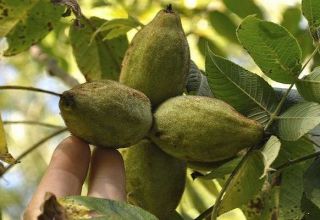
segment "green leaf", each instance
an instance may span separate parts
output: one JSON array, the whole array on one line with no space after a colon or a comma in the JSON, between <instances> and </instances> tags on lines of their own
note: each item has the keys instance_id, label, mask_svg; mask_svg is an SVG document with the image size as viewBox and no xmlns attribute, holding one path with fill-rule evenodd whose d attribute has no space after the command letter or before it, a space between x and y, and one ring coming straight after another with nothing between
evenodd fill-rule
<instances>
[{"instance_id":1,"label":"green leaf","mask_svg":"<svg viewBox=\"0 0 320 220\"><path fill-rule=\"evenodd\" d=\"M267 187L260 192L255 198L249 201L249 203L241 208L244 213L246 217L246 220L264 220L277 219L278 213L279 188L278 186L272 187L269 184L268 187Z\"/></svg>"},{"instance_id":2,"label":"green leaf","mask_svg":"<svg viewBox=\"0 0 320 220\"><path fill-rule=\"evenodd\" d=\"M302 10L303 14L308 21L311 34L313 36L314 40L318 41L319 40L319 36L320 18L320 2L317 0L302 0Z\"/></svg>"},{"instance_id":3,"label":"green leaf","mask_svg":"<svg viewBox=\"0 0 320 220\"><path fill-rule=\"evenodd\" d=\"M92 36L97 29L107 21L96 17L93 17L88 20L83 21L85 28L79 28L75 26L71 27L70 32L70 39L73 50L73 53L77 62L78 66L82 73L85 77L87 81L91 81L99 79L107 79L118 80L119 75L121 68L121 63L128 46L128 41L125 35L109 40L103 41L103 37L111 30L100 32L94 37L91 42Z\"/></svg>"},{"instance_id":4,"label":"green leaf","mask_svg":"<svg viewBox=\"0 0 320 220\"><path fill-rule=\"evenodd\" d=\"M250 199L251 199L260 191L265 180L265 178L260 178L263 174L264 170L264 158L260 151L253 151L247 158L242 165L240 169L231 181L229 189L226 191L221 203L219 211L219 215L236 208L240 208L243 205L248 203Z\"/></svg>"},{"instance_id":5,"label":"green leaf","mask_svg":"<svg viewBox=\"0 0 320 220\"><path fill-rule=\"evenodd\" d=\"M224 3L228 9L239 16L243 18L249 15L255 14L256 15L261 18L263 17L261 9L255 4L253 0L243 0L241 1L241 5L239 5L239 2L232 0L223 0Z\"/></svg>"},{"instance_id":6,"label":"green leaf","mask_svg":"<svg viewBox=\"0 0 320 220\"><path fill-rule=\"evenodd\" d=\"M212 171L205 175L197 177L200 179L213 180L211 179L223 178L227 175L231 173L236 167L239 163L241 161L242 157L238 157L221 165Z\"/></svg>"},{"instance_id":7,"label":"green leaf","mask_svg":"<svg viewBox=\"0 0 320 220\"><path fill-rule=\"evenodd\" d=\"M222 56L226 55L225 54L217 44L210 39L206 37L202 36L199 36L197 44L199 50L201 54L205 57L206 57L206 50L207 46L216 54Z\"/></svg>"},{"instance_id":8,"label":"green leaf","mask_svg":"<svg viewBox=\"0 0 320 220\"><path fill-rule=\"evenodd\" d=\"M238 40L236 36L236 28L237 26L233 20L225 13L218 11L210 11L208 17L209 15L209 21L211 25L216 31L219 34L229 40L229 41L234 43L238 43Z\"/></svg>"},{"instance_id":9,"label":"green leaf","mask_svg":"<svg viewBox=\"0 0 320 220\"><path fill-rule=\"evenodd\" d=\"M308 75L299 80L296 84L296 86L299 92L303 98L309 101L320 102L320 67L317 67Z\"/></svg>"},{"instance_id":10,"label":"green leaf","mask_svg":"<svg viewBox=\"0 0 320 220\"><path fill-rule=\"evenodd\" d=\"M119 36L124 35L129 31L134 28L136 28L141 25L139 21L138 21L132 17L128 17L127 19L122 18L120 19L115 19L108 21L107 21L98 28L95 32L92 37L93 40L99 32L102 36L104 36L103 40L110 40ZM110 32L105 32L108 31Z\"/></svg>"},{"instance_id":11,"label":"green leaf","mask_svg":"<svg viewBox=\"0 0 320 220\"><path fill-rule=\"evenodd\" d=\"M297 219L301 219L302 214L303 214L300 208L301 201L303 194L303 175L305 171L311 163L310 161L305 161L286 168L282 171L281 180L279 200L279 209L280 219L288 220ZM290 141L281 141L281 149L278 157L273 166L277 167L282 164L287 162L301 157L314 152L314 146L304 138L302 138L297 141L292 142Z\"/></svg>"},{"instance_id":12,"label":"green leaf","mask_svg":"<svg viewBox=\"0 0 320 220\"><path fill-rule=\"evenodd\" d=\"M305 214L303 219L306 220L318 220L320 215L320 210L314 203L307 199L305 195L304 195L302 199L302 210L303 210Z\"/></svg>"},{"instance_id":13,"label":"green leaf","mask_svg":"<svg viewBox=\"0 0 320 220\"><path fill-rule=\"evenodd\" d=\"M299 24L301 20L302 17L300 9L296 7L288 7L283 14L283 18L281 24L281 26L285 27L290 33L294 35L300 30L299 28Z\"/></svg>"},{"instance_id":14,"label":"green leaf","mask_svg":"<svg viewBox=\"0 0 320 220\"><path fill-rule=\"evenodd\" d=\"M156 220L157 218L151 214L144 210L138 207L128 204L128 203L110 200L90 197L80 196L70 196L58 199L59 202L65 209L69 218L74 220L87 219L106 220L110 219L119 220L129 219L136 220L143 220L145 219Z\"/></svg>"},{"instance_id":15,"label":"green leaf","mask_svg":"<svg viewBox=\"0 0 320 220\"><path fill-rule=\"evenodd\" d=\"M265 167L263 176L266 176L268 171L270 171L271 164L274 162L278 155L280 150L281 144L280 140L275 136L271 136L270 138L264 146L262 152L263 155L265 160L264 161L264 165Z\"/></svg>"},{"instance_id":16,"label":"green leaf","mask_svg":"<svg viewBox=\"0 0 320 220\"><path fill-rule=\"evenodd\" d=\"M7 143L6 138L6 136L3 124L1 117L1 114L0 116L0 155L7 153L8 153Z\"/></svg>"},{"instance_id":17,"label":"green leaf","mask_svg":"<svg viewBox=\"0 0 320 220\"><path fill-rule=\"evenodd\" d=\"M0 114L0 160L9 164L14 164L18 162L13 158L13 157L8 151L6 137L5 131L3 125L2 119ZM0 174L2 173L1 171L1 166L0 168ZM0 161L0 167L2 164Z\"/></svg>"},{"instance_id":18,"label":"green leaf","mask_svg":"<svg viewBox=\"0 0 320 220\"><path fill-rule=\"evenodd\" d=\"M320 166L320 160L318 159L316 159L304 174L304 187L306 198L313 202L319 209L320 207L320 178L319 174Z\"/></svg>"},{"instance_id":19,"label":"green leaf","mask_svg":"<svg viewBox=\"0 0 320 220\"><path fill-rule=\"evenodd\" d=\"M277 133L282 140L291 141L295 141L297 140L315 127L320 123L320 105L317 103L309 102L300 103L295 105L289 109L279 116L277 123L278 127Z\"/></svg>"},{"instance_id":20,"label":"green leaf","mask_svg":"<svg viewBox=\"0 0 320 220\"><path fill-rule=\"evenodd\" d=\"M211 90L214 96L232 105L236 110L250 118L258 121L262 124L266 123L269 119L269 117L276 107L277 102L273 88L261 77L221 57L217 56L208 49L206 60L206 73Z\"/></svg>"},{"instance_id":21,"label":"green leaf","mask_svg":"<svg viewBox=\"0 0 320 220\"><path fill-rule=\"evenodd\" d=\"M285 83L293 83L297 77L301 70L301 56L302 56L300 47L297 41L286 29L279 25L271 22L261 20L253 16L248 16L241 23L237 30L238 39L251 56L256 63L265 74L272 79L278 82Z\"/></svg>"},{"instance_id":22,"label":"green leaf","mask_svg":"<svg viewBox=\"0 0 320 220\"><path fill-rule=\"evenodd\" d=\"M19 0L10 2L10 0L4 2L0 2L0 12L10 15L2 21L0 18L0 36L5 36L10 47L4 52L4 56L12 56L17 54L27 49L31 46L39 41L44 37L56 26L60 19L63 12L63 7L54 5L49 1L38 0L38 1L33 0L26 1L28 2ZM18 4L16 8L14 3Z\"/></svg>"}]
</instances>

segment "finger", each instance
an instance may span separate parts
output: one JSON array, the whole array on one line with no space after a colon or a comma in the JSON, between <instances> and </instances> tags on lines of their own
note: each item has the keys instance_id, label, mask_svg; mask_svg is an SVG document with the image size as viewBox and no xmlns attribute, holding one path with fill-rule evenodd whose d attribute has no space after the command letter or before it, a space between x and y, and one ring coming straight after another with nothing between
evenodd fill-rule
<instances>
[{"instance_id":1,"label":"finger","mask_svg":"<svg viewBox=\"0 0 320 220\"><path fill-rule=\"evenodd\" d=\"M37 189L26 210L25 215L25 219L35 219L40 213L40 206L44 201L45 193L50 192L54 194L58 197L66 196L71 195L76 195L81 193L82 185L86 177L90 160L90 150L89 145L74 136L70 136L60 143L54 152L52 158L48 167Z\"/></svg>"},{"instance_id":2,"label":"finger","mask_svg":"<svg viewBox=\"0 0 320 220\"><path fill-rule=\"evenodd\" d=\"M126 201L125 182L125 174L124 163L121 154L117 150L111 149L103 149L97 148L93 153L91 163L91 167L89 179L89 184L88 195L94 197L105 198L120 201Z\"/></svg>"}]
</instances>

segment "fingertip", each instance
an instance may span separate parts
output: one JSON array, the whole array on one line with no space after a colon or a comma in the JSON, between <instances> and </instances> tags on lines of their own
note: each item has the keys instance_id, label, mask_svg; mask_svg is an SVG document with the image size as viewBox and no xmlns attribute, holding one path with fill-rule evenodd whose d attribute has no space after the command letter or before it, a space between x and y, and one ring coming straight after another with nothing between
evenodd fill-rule
<instances>
[{"instance_id":1,"label":"fingertip","mask_svg":"<svg viewBox=\"0 0 320 220\"><path fill-rule=\"evenodd\" d=\"M125 172L124 163L123 159L121 155L117 150L113 149L108 149L96 148L93 153L92 158L90 175L89 180L89 190L88 195L94 197L105 198L120 201L126 201L125 180Z\"/></svg>"}]
</instances>

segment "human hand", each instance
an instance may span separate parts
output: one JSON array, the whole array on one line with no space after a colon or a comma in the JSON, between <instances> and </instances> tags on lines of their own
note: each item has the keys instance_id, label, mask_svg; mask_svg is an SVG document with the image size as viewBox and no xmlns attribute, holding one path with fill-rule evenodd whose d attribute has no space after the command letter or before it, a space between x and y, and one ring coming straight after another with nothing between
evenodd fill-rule
<instances>
[{"instance_id":1,"label":"human hand","mask_svg":"<svg viewBox=\"0 0 320 220\"><path fill-rule=\"evenodd\" d=\"M60 143L54 152L49 165L40 183L23 216L23 219L28 220L36 219L41 213L40 207L44 200L46 192L53 193L55 196L60 197L81 194L82 186L88 172L90 161L91 159L91 165L89 175L88 196L103 198L121 201L126 201L125 184L125 174L123 160L120 154L117 150L109 149L103 149L99 148L95 149L91 157L89 145L78 138L71 135Z\"/></svg>"}]
</instances>

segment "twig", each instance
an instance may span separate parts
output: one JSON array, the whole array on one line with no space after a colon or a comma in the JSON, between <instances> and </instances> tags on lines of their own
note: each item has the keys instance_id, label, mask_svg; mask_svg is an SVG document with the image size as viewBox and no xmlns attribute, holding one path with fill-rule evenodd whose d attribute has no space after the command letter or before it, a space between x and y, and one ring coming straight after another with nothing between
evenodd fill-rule
<instances>
[{"instance_id":1,"label":"twig","mask_svg":"<svg viewBox=\"0 0 320 220\"><path fill-rule=\"evenodd\" d=\"M301 74L318 51L320 47L320 44L317 45L317 46L306 62L303 66L295 81L295 82L293 82L282 97L273 114L272 113L270 119L267 123L264 129L265 131L270 127L273 122L277 117L277 116L281 109L287 97L291 90L298 79L299 75Z\"/></svg>"},{"instance_id":2,"label":"twig","mask_svg":"<svg viewBox=\"0 0 320 220\"><path fill-rule=\"evenodd\" d=\"M4 125L15 124L21 124L32 125L36 125L52 128L64 128L64 127L59 125L55 125L47 123L35 121L12 121L4 120L3 123Z\"/></svg>"},{"instance_id":3,"label":"twig","mask_svg":"<svg viewBox=\"0 0 320 220\"><path fill-rule=\"evenodd\" d=\"M15 159L18 161L22 160L23 158L36 149L44 143L50 139L68 130L66 129L68 128L64 128L59 130L58 130L42 139L30 147L19 156ZM1 177L13 167L14 167L15 164L10 164L12 165L7 166L4 171L0 174L0 178Z\"/></svg>"},{"instance_id":4,"label":"twig","mask_svg":"<svg viewBox=\"0 0 320 220\"><path fill-rule=\"evenodd\" d=\"M30 48L30 53L34 60L38 62L45 67L50 76L52 76L56 77L60 79L68 86L72 88L73 87L79 84L79 82L73 77L59 66L57 60L51 57L46 53L38 46L34 46Z\"/></svg>"},{"instance_id":5,"label":"twig","mask_svg":"<svg viewBox=\"0 0 320 220\"><path fill-rule=\"evenodd\" d=\"M284 169L295 164L303 162L307 160L312 159L316 157L320 156L320 151L317 152L313 153L312 153L304 156L287 162L282 164L275 168L276 171L274 172L280 172Z\"/></svg>"},{"instance_id":6,"label":"twig","mask_svg":"<svg viewBox=\"0 0 320 220\"><path fill-rule=\"evenodd\" d=\"M0 90L11 90L9 89L16 90L25 90L38 92L54 95L60 97L61 95L61 94L51 91L45 90L38 88L22 86L8 85L6 86L0 86Z\"/></svg>"},{"instance_id":7,"label":"twig","mask_svg":"<svg viewBox=\"0 0 320 220\"><path fill-rule=\"evenodd\" d=\"M214 206L212 206L210 207L199 215L198 217L193 220L200 220L205 219L210 216L210 215L212 211Z\"/></svg>"}]
</instances>

